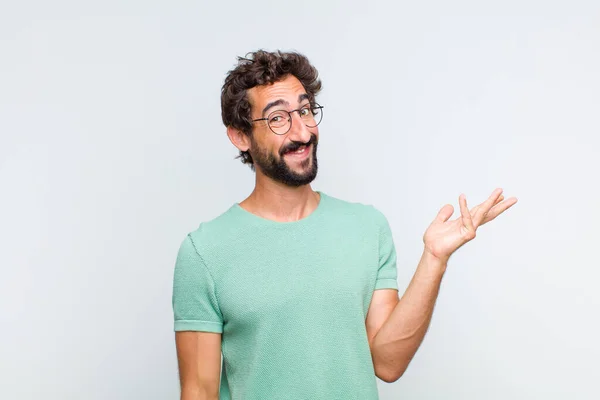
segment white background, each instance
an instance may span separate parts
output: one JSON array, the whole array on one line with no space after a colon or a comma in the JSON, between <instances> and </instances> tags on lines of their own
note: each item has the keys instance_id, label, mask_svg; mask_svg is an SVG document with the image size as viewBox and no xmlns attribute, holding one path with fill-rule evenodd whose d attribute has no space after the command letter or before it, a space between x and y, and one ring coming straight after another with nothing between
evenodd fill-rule
<instances>
[{"instance_id":1,"label":"white background","mask_svg":"<svg viewBox=\"0 0 600 400\"><path fill-rule=\"evenodd\" d=\"M484 200L498 186L520 203L481 230L476 239L459 250L450 261L429 333L405 375L394 384L379 383L381 399L599 399L600 315L599 270L600 179L600 2L562 1L447 2L321 1L281 2L18 1L1 0L0 25L0 397L4 399L174 399L179 397L170 299L175 254L185 234L245 197L253 187L253 173L240 163L220 121L220 87L236 56L259 48L301 51L320 71L324 89L318 100L325 106L319 151L320 172L314 187L343 199L374 204L388 216L398 251L399 282L402 291L410 281L422 250L421 235L445 202L458 207L458 195L464 192L471 207Z\"/></svg>"}]
</instances>

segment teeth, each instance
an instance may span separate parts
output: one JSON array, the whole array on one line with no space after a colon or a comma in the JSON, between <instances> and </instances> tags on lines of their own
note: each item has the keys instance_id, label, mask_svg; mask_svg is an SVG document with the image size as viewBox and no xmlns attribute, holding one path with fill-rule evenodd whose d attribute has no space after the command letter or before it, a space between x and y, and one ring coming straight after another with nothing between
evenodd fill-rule
<instances>
[{"instance_id":1,"label":"teeth","mask_svg":"<svg viewBox=\"0 0 600 400\"><path fill-rule=\"evenodd\" d=\"M305 152L305 150L308 148L306 147L308 146L304 145L295 150L290 150L285 153L291 154L294 153L299 154Z\"/></svg>"}]
</instances>

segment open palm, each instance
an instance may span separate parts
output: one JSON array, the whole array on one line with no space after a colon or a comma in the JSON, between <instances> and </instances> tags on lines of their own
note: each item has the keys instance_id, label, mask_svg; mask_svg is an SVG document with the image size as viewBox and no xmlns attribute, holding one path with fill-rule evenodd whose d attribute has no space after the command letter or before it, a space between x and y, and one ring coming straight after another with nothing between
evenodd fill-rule
<instances>
[{"instance_id":1,"label":"open palm","mask_svg":"<svg viewBox=\"0 0 600 400\"><path fill-rule=\"evenodd\" d=\"M504 201L503 190L498 187L486 201L474 207L470 211L467 207L466 198L462 193L459 197L459 201L461 216L452 220L448 220L454 212L453 206L447 203L439 212L424 234L423 239L425 246L425 250L441 260L447 260L457 250L463 245L476 237L476 232L478 227L494 219L517 202L515 196Z\"/></svg>"}]
</instances>

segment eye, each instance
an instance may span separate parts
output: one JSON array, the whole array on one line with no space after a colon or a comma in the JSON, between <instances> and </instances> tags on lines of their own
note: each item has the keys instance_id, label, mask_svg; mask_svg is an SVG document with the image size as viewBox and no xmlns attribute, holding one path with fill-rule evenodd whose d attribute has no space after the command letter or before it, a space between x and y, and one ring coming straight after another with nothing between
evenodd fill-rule
<instances>
[{"instance_id":1,"label":"eye","mask_svg":"<svg viewBox=\"0 0 600 400\"><path fill-rule=\"evenodd\" d=\"M300 110L300 115L301 117L305 117L310 116L311 112L310 108L309 107L305 107Z\"/></svg>"},{"instance_id":2,"label":"eye","mask_svg":"<svg viewBox=\"0 0 600 400\"><path fill-rule=\"evenodd\" d=\"M280 111L276 111L269 116L268 121L271 126L279 127L284 125L288 123L289 115L285 112Z\"/></svg>"}]
</instances>

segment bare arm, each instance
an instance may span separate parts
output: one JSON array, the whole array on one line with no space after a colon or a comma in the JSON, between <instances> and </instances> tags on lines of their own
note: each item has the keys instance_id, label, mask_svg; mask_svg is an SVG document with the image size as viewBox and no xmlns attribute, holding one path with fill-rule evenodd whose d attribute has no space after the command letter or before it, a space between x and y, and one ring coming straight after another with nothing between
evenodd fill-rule
<instances>
[{"instance_id":1,"label":"bare arm","mask_svg":"<svg viewBox=\"0 0 600 400\"><path fill-rule=\"evenodd\" d=\"M501 189L496 189L486 201L469 210L464 195L459 196L461 216L453 220L449 220L455 210L448 204L443 207L425 233L423 239L425 248L415 273L405 293L400 300L389 291L379 290L375 292L367 317L367 332L376 374L384 381L393 382L403 374L421 343L429 326L442 279L450 256L466 243L475 238L478 227L494 219L517 202L515 197L504 200Z\"/></svg>"},{"instance_id":2,"label":"bare arm","mask_svg":"<svg viewBox=\"0 0 600 400\"><path fill-rule=\"evenodd\" d=\"M180 382L181 388L181 400L218 400L219 395L221 357L221 333L182 331L175 334Z\"/></svg>"},{"instance_id":3,"label":"bare arm","mask_svg":"<svg viewBox=\"0 0 600 400\"><path fill-rule=\"evenodd\" d=\"M399 301L396 290L376 290L374 294L367 317L367 331L376 375L381 379L387 382L396 381L403 374L422 342L430 323L435 303L446 264L424 252L416 271L406 291Z\"/></svg>"}]
</instances>

